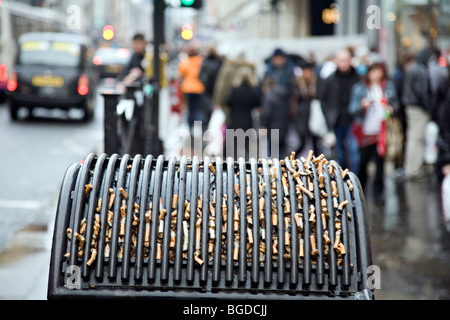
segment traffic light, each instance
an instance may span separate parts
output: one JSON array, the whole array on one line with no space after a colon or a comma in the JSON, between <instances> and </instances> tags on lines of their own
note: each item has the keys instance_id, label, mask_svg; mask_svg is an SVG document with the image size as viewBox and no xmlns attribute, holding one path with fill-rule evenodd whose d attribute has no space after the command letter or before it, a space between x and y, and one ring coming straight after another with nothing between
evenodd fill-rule
<instances>
[{"instance_id":1,"label":"traffic light","mask_svg":"<svg viewBox=\"0 0 450 320\"><path fill-rule=\"evenodd\" d=\"M184 24L181 28L181 38L187 41L192 39L194 35L193 26L190 24Z\"/></svg>"},{"instance_id":2,"label":"traffic light","mask_svg":"<svg viewBox=\"0 0 450 320\"><path fill-rule=\"evenodd\" d=\"M196 9L200 9L202 6L202 0L180 0L181 4L181 7L188 7Z\"/></svg>"},{"instance_id":3,"label":"traffic light","mask_svg":"<svg viewBox=\"0 0 450 320\"><path fill-rule=\"evenodd\" d=\"M114 35L114 30L113 26L109 25L107 25L103 27L103 34L102 34L104 39L107 40L111 40L113 39L115 34Z\"/></svg>"}]
</instances>

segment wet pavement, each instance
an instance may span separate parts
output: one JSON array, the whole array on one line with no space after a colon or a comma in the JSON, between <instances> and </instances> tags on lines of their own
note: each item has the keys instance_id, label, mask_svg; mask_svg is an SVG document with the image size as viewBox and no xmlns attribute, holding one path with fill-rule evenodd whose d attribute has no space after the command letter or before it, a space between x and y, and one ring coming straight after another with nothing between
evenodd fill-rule
<instances>
[{"instance_id":1,"label":"wet pavement","mask_svg":"<svg viewBox=\"0 0 450 320\"><path fill-rule=\"evenodd\" d=\"M381 289L375 292L376 299L450 299L450 234L443 223L440 185L433 176L428 182L407 182L388 173L385 179L385 202L384 206L375 203L369 189L366 193L366 202L371 240L373 264L380 266L381 276Z\"/></svg>"}]
</instances>

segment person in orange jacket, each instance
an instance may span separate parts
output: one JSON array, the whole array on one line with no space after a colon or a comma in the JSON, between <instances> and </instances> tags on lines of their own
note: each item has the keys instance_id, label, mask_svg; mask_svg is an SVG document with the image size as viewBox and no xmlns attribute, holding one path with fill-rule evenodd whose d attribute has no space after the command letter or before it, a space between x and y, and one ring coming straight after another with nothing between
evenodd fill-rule
<instances>
[{"instance_id":1,"label":"person in orange jacket","mask_svg":"<svg viewBox=\"0 0 450 320\"><path fill-rule=\"evenodd\" d=\"M206 120L206 116L204 108L204 104L203 95L205 88L199 78L203 59L196 48L190 47L188 50L188 58L180 62L178 66L178 74L181 79L180 91L184 94L187 101L188 109L188 122L191 132L195 121L201 121L203 125Z\"/></svg>"}]
</instances>

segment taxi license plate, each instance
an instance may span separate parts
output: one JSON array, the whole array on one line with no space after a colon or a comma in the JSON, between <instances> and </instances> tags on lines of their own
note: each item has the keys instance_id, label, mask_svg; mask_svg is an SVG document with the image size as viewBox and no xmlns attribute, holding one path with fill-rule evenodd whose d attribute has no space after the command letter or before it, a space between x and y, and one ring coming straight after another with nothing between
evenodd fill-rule
<instances>
[{"instance_id":1,"label":"taxi license plate","mask_svg":"<svg viewBox=\"0 0 450 320\"><path fill-rule=\"evenodd\" d=\"M63 77L57 76L47 76L37 75L32 77L32 85L38 87L53 87L58 88L63 86L64 82L64 81Z\"/></svg>"},{"instance_id":2,"label":"taxi license plate","mask_svg":"<svg viewBox=\"0 0 450 320\"><path fill-rule=\"evenodd\" d=\"M118 72L122 71L123 67L119 65L109 65L111 66L106 66L105 69L107 72L115 73L119 73Z\"/></svg>"}]
</instances>

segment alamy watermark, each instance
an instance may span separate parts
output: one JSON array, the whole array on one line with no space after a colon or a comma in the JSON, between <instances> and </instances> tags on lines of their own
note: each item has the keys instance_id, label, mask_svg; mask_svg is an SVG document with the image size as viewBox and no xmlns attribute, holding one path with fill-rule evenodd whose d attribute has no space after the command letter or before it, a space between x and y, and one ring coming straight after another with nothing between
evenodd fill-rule
<instances>
[{"instance_id":1,"label":"alamy watermark","mask_svg":"<svg viewBox=\"0 0 450 320\"><path fill-rule=\"evenodd\" d=\"M247 159L252 158L279 158L281 155L279 133L279 129L259 129L257 130L252 128L245 131L242 129L226 129L225 132L219 129L209 129L203 130L202 122L196 120L191 132L183 128L179 128L172 134L177 141L171 149L173 155L178 159L184 155L189 156L194 155L202 158L205 156L213 156L237 159L243 157Z\"/></svg>"}]
</instances>

